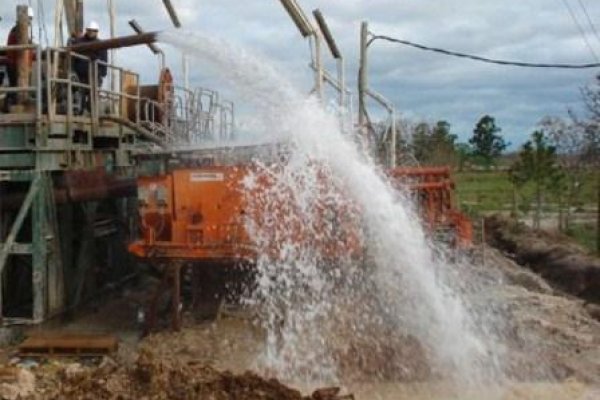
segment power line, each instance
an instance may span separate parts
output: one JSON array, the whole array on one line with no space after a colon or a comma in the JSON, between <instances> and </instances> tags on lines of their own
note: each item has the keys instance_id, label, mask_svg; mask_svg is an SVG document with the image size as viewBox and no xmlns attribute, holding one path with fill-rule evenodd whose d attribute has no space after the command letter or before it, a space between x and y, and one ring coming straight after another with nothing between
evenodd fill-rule
<instances>
[{"instance_id":1,"label":"power line","mask_svg":"<svg viewBox=\"0 0 600 400\"><path fill-rule=\"evenodd\" d=\"M599 42L600 44L600 35L597 30L595 24L594 24L584 3L583 0L578 0L580 6L583 11L584 15L585 15L589 26L594 35Z\"/></svg>"},{"instance_id":2,"label":"power line","mask_svg":"<svg viewBox=\"0 0 600 400\"><path fill-rule=\"evenodd\" d=\"M368 43L369 45L376 40L383 40L408 46L422 50L434 52L446 55L478 61L491 64L513 66L519 67L538 68L576 69L583 69L596 68L600 67L600 62L596 63L580 64L564 64L542 63L533 63L523 62L492 59L474 55L457 52L439 48L431 47L405 40L382 35L372 35Z\"/></svg>"},{"instance_id":3,"label":"power line","mask_svg":"<svg viewBox=\"0 0 600 400\"><path fill-rule=\"evenodd\" d=\"M596 61L600 61L594 49L591 45L584 30L576 16L573 10L568 1L569 0L562 0L563 3L567 9L571 17L578 29L583 39Z\"/></svg>"}]
</instances>

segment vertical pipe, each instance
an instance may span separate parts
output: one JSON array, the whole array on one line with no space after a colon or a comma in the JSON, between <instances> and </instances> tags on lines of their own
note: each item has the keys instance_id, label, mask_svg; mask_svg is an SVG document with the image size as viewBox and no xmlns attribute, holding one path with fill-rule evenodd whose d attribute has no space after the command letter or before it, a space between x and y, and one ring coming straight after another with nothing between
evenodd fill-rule
<instances>
[{"instance_id":1,"label":"vertical pipe","mask_svg":"<svg viewBox=\"0 0 600 400\"><path fill-rule=\"evenodd\" d=\"M343 57L341 57L337 60L338 68L338 79L340 87L339 99L339 103L340 109L345 110L346 100L346 93L345 70L345 65Z\"/></svg>"},{"instance_id":2,"label":"vertical pipe","mask_svg":"<svg viewBox=\"0 0 600 400\"><path fill-rule=\"evenodd\" d=\"M110 26L110 38L112 39L116 37L116 30L115 26L116 16L116 8L114 0L109 0L109 5L108 3L109 8ZM113 68L111 68L111 89L114 93L118 91L117 83L117 75L116 77L117 71ZM110 62L113 66L117 64L116 57L116 49L110 49Z\"/></svg>"},{"instance_id":3,"label":"vertical pipe","mask_svg":"<svg viewBox=\"0 0 600 400\"><path fill-rule=\"evenodd\" d=\"M358 120L360 134L364 137L366 136L366 125L367 121L366 114L366 94L368 87L368 70L367 72L368 64L367 52L368 38L368 22L362 22L361 27L360 50L360 60L358 84L359 96L359 122Z\"/></svg>"},{"instance_id":4,"label":"vertical pipe","mask_svg":"<svg viewBox=\"0 0 600 400\"><path fill-rule=\"evenodd\" d=\"M62 30L62 21L64 9L64 4L62 0L56 0L55 6L54 25L54 47L62 47L63 43Z\"/></svg>"},{"instance_id":5,"label":"vertical pipe","mask_svg":"<svg viewBox=\"0 0 600 400\"><path fill-rule=\"evenodd\" d=\"M397 139L396 118L396 114L395 109L393 106L390 111L390 115L392 119L391 122L391 127L390 148L389 167L392 169L396 167L396 147Z\"/></svg>"},{"instance_id":6,"label":"vertical pipe","mask_svg":"<svg viewBox=\"0 0 600 400\"><path fill-rule=\"evenodd\" d=\"M40 133L40 127L42 112L42 94L43 90L42 75L42 55L41 46L42 45L38 44L35 49L36 59L36 67L35 71L36 75L36 121L38 129L37 128L36 137L39 137Z\"/></svg>"},{"instance_id":7,"label":"vertical pipe","mask_svg":"<svg viewBox=\"0 0 600 400\"><path fill-rule=\"evenodd\" d=\"M184 88L189 91L189 69L188 58L186 54L182 52L182 68L183 72Z\"/></svg>"},{"instance_id":8,"label":"vertical pipe","mask_svg":"<svg viewBox=\"0 0 600 400\"><path fill-rule=\"evenodd\" d=\"M345 66L343 57L339 57L337 60L338 76L338 82L340 87L339 94L339 108L340 124L342 133L346 133L346 118L348 111L346 105L346 95L345 72Z\"/></svg>"},{"instance_id":9,"label":"vertical pipe","mask_svg":"<svg viewBox=\"0 0 600 400\"><path fill-rule=\"evenodd\" d=\"M320 101L324 100L323 99L323 61L321 43L321 39L316 31L314 31L313 36L315 44L315 62L316 66L315 79L315 91Z\"/></svg>"},{"instance_id":10,"label":"vertical pipe","mask_svg":"<svg viewBox=\"0 0 600 400\"><path fill-rule=\"evenodd\" d=\"M77 31L77 35L79 35L83 32L84 24L84 11L83 0L76 0L76 19L75 24Z\"/></svg>"}]
</instances>

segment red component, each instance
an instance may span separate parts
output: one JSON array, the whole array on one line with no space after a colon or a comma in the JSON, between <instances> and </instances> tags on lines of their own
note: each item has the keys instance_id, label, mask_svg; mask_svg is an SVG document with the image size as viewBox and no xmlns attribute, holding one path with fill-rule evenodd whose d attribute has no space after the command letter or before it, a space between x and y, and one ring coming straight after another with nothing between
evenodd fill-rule
<instances>
[{"instance_id":1,"label":"red component","mask_svg":"<svg viewBox=\"0 0 600 400\"><path fill-rule=\"evenodd\" d=\"M403 167L387 171L393 185L400 190L407 190L416 196L419 212L430 231L450 229L453 234L453 245L462 248L469 247L473 240L473 231L471 221L455 207L453 200L454 183L451 178L451 171L449 167L421 167L407 168Z\"/></svg>"}]
</instances>

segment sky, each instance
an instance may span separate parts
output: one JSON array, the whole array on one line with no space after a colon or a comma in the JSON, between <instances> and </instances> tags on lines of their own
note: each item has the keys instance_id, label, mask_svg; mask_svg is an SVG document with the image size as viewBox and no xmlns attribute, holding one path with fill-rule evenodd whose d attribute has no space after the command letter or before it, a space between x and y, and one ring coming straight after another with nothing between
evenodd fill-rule
<instances>
[{"instance_id":1,"label":"sky","mask_svg":"<svg viewBox=\"0 0 600 400\"><path fill-rule=\"evenodd\" d=\"M594 0L297 0L309 17L313 9L319 8L325 16L346 60L348 84L355 93L358 65L360 21L368 21L372 32L396 37L432 46L493 58L542 63L595 63L600 54L600 1ZM547 115L566 116L569 109L581 112L580 88L592 82L599 70L549 70L496 66L424 52L378 40L369 49L369 86L391 100L402 115L415 120L447 120L462 141L468 140L478 119L486 113L494 116L506 139L515 147L524 142L542 117ZM299 90L310 91L313 80L308 65L310 58L308 43L301 36L278 0L173 0L185 30L200 30L244 46L270 60L281 70L285 70ZM147 30L173 29L161 0L115 0L117 11L117 35L131 34L127 21L134 18ZM118 51L118 64L140 72L145 83L155 81L158 74L158 63L145 46ZM41 35L41 43L54 43L54 0L31 0L38 15L45 17L45 33ZM86 20L97 20L102 27L101 36L109 37L107 0L86 0ZM28 2L23 0L1 0L0 5L0 37L5 37L14 22L15 6ZM203 73L202 60L193 60L192 84L220 89L219 84L210 73ZM171 69L181 80L181 54L174 49L165 49ZM372 114L383 118L385 113L372 102L369 107ZM569 5L585 34L589 45L571 16L565 2ZM333 60L326 53L327 67L332 72L336 71ZM223 91L235 101L235 89L225 87ZM35 24L34 35L39 42L39 24ZM584 7L592 23L588 22Z\"/></svg>"}]
</instances>

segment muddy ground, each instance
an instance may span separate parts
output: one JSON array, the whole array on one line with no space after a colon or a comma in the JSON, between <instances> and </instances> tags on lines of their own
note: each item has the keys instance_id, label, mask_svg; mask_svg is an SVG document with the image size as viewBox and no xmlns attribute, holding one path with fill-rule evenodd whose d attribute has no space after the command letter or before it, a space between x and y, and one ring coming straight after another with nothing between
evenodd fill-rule
<instances>
[{"instance_id":1,"label":"muddy ground","mask_svg":"<svg viewBox=\"0 0 600 400\"><path fill-rule=\"evenodd\" d=\"M265 333L253 323L252 311L242 309L223 309L216 321L198 321L188 314L182 332L163 331L142 339L136 317L138 309L144 300L144 290L129 289L112 296L111 300L69 321L57 321L29 331L32 335L54 330L79 332L116 334L121 339L118 354L98 360L29 360L14 358L14 348L3 349L2 358L8 369L0 370L0 393L7 398L44 399L301 399L324 382L282 382L273 379L278 372L263 370L256 361L264 346ZM342 393L353 393L357 399L596 399L600 398L600 323L586 306L587 302L565 292L527 268L522 267L496 249L485 248L485 262L475 267L494 271L489 278L497 281L470 301L487 303L486 295L499 301L497 311L502 313L507 325L502 341L505 378L499 385L489 382L482 385L468 385L447 381L429 371L416 339L395 337L391 332L385 334L388 347L373 349L358 341L345 347L346 351L340 359L340 380L334 383L342 387Z\"/></svg>"}]
</instances>

